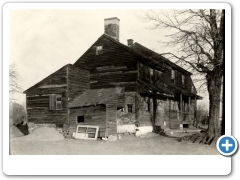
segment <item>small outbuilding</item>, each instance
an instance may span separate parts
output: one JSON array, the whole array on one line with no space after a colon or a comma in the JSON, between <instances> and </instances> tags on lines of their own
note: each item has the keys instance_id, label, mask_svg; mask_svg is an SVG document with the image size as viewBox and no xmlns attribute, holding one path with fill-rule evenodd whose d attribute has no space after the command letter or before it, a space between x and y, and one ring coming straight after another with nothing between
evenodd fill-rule
<instances>
[{"instance_id":1,"label":"small outbuilding","mask_svg":"<svg viewBox=\"0 0 240 180\"><path fill-rule=\"evenodd\" d=\"M117 112L117 108L124 106L124 88L106 88L104 89L88 89L82 94L76 97L73 101L69 103L69 131L71 135L76 131L77 125L84 125L99 126L99 132L98 137L107 137L110 135L117 135L117 125L116 120Z\"/></svg>"}]
</instances>

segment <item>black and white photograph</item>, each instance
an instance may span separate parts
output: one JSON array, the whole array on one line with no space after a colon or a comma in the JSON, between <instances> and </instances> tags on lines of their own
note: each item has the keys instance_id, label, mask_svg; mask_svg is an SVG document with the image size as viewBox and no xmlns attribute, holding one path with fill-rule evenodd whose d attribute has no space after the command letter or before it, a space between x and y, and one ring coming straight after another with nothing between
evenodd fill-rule
<instances>
[{"instance_id":1,"label":"black and white photograph","mask_svg":"<svg viewBox=\"0 0 240 180\"><path fill-rule=\"evenodd\" d=\"M8 10L9 40L9 155L51 155L81 155L80 158L86 155L141 155L170 155L208 155L221 156L216 146L219 137L226 134L225 111L225 50L226 8L220 8L171 8L162 8L149 9L97 8L61 8L54 9L48 8L13 8ZM225 145L231 148L227 141Z\"/></svg>"}]
</instances>

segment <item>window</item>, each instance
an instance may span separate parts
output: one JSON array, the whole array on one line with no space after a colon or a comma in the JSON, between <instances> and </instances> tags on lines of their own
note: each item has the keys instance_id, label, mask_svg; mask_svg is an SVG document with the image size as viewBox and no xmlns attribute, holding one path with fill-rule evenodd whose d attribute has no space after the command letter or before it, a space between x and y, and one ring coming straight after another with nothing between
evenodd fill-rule
<instances>
[{"instance_id":1,"label":"window","mask_svg":"<svg viewBox=\"0 0 240 180\"><path fill-rule=\"evenodd\" d=\"M124 108L122 107L117 107L117 110L121 110L119 111L124 112Z\"/></svg>"},{"instance_id":2,"label":"window","mask_svg":"<svg viewBox=\"0 0 240 180\"><path fill-rule=\"evenodd\" d=\"M52 94L50 95L49 96L49 110L62 110L62 94Z\"/></svg>"},{"instance_id":3,"label":"window","mask_svg":"<svg viewBox=\"0 0 240 180\"><path fill-rule=\"evenodd\" d=\"M80 123L84 123L84 116L77 116L77 124Z\"/></svg>"},{"instance_id":4,"label":"window","mask_svg":"<svg viewBox=\"0 0 240 180\"><path fill-rule=\"evenodd\" d=\"M62 95L58 94L57 96L56 94L56 110L61 110L62 108Z\"/></svg>"},{"instance_id":5,"label":"window","mask_svg":"<svg viewBox=\"0 0 240 180\"><path fill-rule=\"evenodd\" d=\"M97 140L97 138L99 130L99 126L95 126L83 125L77 125L77 127L76 131L73 136L78 139L82 139Z\"/></svg>"},{"instance_id":6,"label":"window","mask_svg":"<svg viewBox=\"0 0 240 180\"><path fill-rule=\"evenodd\" d=\"M185 82L185 77L186 76L182 75L182 83L184 86Z\"/></svg>"},{"instance_id":7,"label":"window","mask_svg":"<svg viewBox=\"0 0 240 180\"><path fill-rule=\"evenodd\" d=\"M132 104L127 104L128 112L128 113L132 113Z\"/></svg>"},{"instance_id":8,"label":"window","mask_svg":"<svg viewBox=\"0 0 240 180\"><path fill-rule=\"evenodd\" d=\"M103 46L96 46L96 55L104 54L103 53Z\"/></svg>"},{"instance_id":9,"label":"window","mask_svg":"<svg viewBox=\"0 0 240 180\"><path fill-rule=\"evenodd\" d=\"M153 69L150 68L150 76L153 76Z\"/></svg>"}]
</instances>

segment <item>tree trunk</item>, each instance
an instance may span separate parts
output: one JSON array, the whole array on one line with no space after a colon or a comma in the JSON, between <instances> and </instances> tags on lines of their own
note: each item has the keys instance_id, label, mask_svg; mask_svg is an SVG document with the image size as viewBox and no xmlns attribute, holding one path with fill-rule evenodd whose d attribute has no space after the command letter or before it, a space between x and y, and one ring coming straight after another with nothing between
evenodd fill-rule
<instances>
[{"instance_id":1,"label":"tree trunk","mask_svg":"<svg viewBox=\"0 0 240 180\"><path fill-rule=\"evenodd\" d=\"M221 89L222 79L221 70L217 69L215 69L207 74L206 79L207 77L207 81L209 96L209 121L208 128L205 134L200 142L207 144L211 144L213 140L217 140L218 136L219 138L221 134L221 122L219 118L220 109L220 105Z\"/></svg>"}]
</instances>

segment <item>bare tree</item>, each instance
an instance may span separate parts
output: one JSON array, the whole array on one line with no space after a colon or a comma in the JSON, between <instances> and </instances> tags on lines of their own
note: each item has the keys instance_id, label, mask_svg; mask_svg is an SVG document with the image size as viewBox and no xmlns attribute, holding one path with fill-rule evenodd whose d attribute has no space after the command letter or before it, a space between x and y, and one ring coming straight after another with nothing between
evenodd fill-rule
<instances>
[{"instance_id":1,"label":"bare tree","mask_svg":"<svg viewBox=\"0 0 240 180\"><path fill-rule=\"evenodd\" d=\"M224 71L224 47L225 11L223 10L209 9L193 10L188 10L157 11L151 11L145 12L144 21L152 24L152 29L169 29L169 33L166 37L169 39L165 42L164 42L167 47L174 47L176 53L168 52L161 55L171 59L175 59L177 63L179 63L190 71L194 72L202 83L200 86L206 85L209 96L209 122L208 129L202 138L201 136L200 142L207 144L211 144L212 141L221 135L221 124L219 120L219 114L221 94L221 89Z\"/></svg>"},{"instance_id":2,"label":"bare tree","mask_svg":"<svg viewBox=\"0 0 240 180\"><path fill-rule=\"evenodd\" d=\"M20 77L17 71L17 67L16 64L12 63L9 68L9 89L10 103L12 103L15 99L13 97L14 93L22 93L22 89L23 90L21 86L19 84Z\"/></svg>"}]
</instances>

